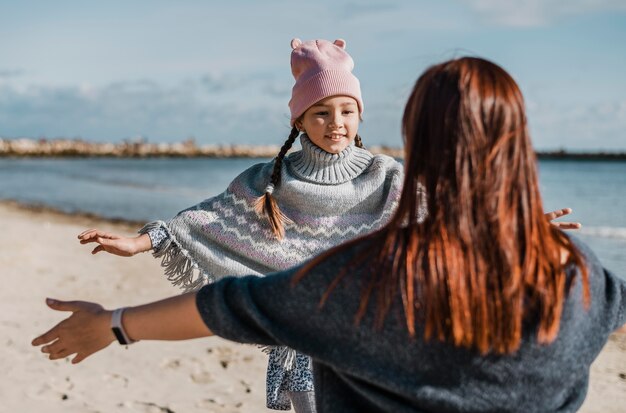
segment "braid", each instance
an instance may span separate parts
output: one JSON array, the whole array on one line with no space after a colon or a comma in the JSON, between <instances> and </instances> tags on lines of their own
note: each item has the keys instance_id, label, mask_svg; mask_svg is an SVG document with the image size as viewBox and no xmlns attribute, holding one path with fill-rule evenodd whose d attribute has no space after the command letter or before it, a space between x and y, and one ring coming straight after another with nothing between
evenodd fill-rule
<instances>
[{"instance_id":1,"label":"braid","mask_svg":"<svg viewBox=\"0 0 626 413\"><path fill-rule=\"evenodd\" d=\"M279 152L275 160L273 171L271 176L270 183L277 187L280 183L281 177L282 162L284 157L291 147L299 134L299 130L294 126L291 131L287 139L284 143Z\"/></svg>"},{"instance_id":2,"label":"braid","mask_svg":"<svg viewBox=\"0 0 626 413\"><path fill-rule=\"evenodd\" d=\"M362 138L357 134L355 137L355 145L356 147L365 149L362 142Z\"/></svg>"},{"instance_id":3,"label":"braid","mask_svg":"<svg viewBox=\"0 0 626 413\"><path fill-rule=\"evenodd\" d=\"M299 130L294 126L274 161L274 165L269 183L266 188L264 194L258 198L255 204L255 208L258 213L266 216L270 224L273 233L280 241L284 236L284 224L292 222L280 210L278 204L272 195L275 188L280 185L281 177L282 163L284 157L291 147L299 134Z\"/></svg>"}]
</instances>

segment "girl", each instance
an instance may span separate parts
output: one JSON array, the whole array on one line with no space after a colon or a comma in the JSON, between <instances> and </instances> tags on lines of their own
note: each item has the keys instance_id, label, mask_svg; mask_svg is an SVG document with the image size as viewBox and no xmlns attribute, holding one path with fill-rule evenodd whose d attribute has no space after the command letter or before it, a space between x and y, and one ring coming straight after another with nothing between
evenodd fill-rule
<instances>
[{"instance_id":1,"label":"girl","mask_svg":"<svg viewBox=\"0 0 626 413\"><path fill-rule=\"evenodd\" d=\"M352 75L353 61L345 51L345 41L337 40L333 43L321 40L302 43L295 38L292 42L292 71L296 81L290 103L292 132L274 162L254 166L237 177L224 193L186 210L167 223L160 221L146 225L138 238L126 238L89 229L80 235L81 243L98 242L93 254L102 251L128 256L154 248L156 257L163 257L165 272L173 283L191 291L226 275L264 274L298 265L307 259L352 238L369 233L388 222L396 208L402 182L402 166L391 158L382 155L374 156L364 150L357 132L363 106L358 79ZM297 411L313 410L313 377L310 358L282 348L271 348L267 381L267 406L276 409L289 409L291 400ZM302 151L284 156L301 132ZM418 215L423 217L426 203L421 203ZM568 212L563 210L552 213L551 219ZM259 220L259 213L267 219Z\"/></svg>"},{"instance_id":2,"label":"girl","mask_svg":"<svg viewBox=\"0 0 626 413\"><path fill-rule=\"evenodd\" d=\"M393 218L378 231L330 250L305 265L265 277L228 277L194 292L142 306L111 312L94 303L47 301L53 310L72 311L73 315L33 341L53 360L77 354L71 362L77 363L116 340L110 325L113 316L115 331L125 338L172 340L217 335L239 342L290 346L314 357L317 407L320 412L409 411L485 412L576 411L585 398L590 365L612 332L626 323L626 282L603 269L592 251L545 221L538 186L534 153L530 144L522 95L514 80L499 66L478 58L460 58L431 67L418 80L406 106L403 121L406 155L404 189ZM421 220L415 212L425 203L416 188L425 185L428 216Z\"/></svg>"},{"instance_id":3,"label":"girl","mask_svg":"<svg viewBox=\"0 0 626 413\"><path fill-rule=\"evenodd\" d=\"M207 283L228 275L264 274L289 268L345 241L377 229L386 223L395 209L402 185L402 166L392 158L382 155L374 156L363 148L358 129L363 107L359 80L351 73L354 65L343 40L319 40L303 42L295 38L291 43L291 67L295 82L289 104L291 115L291 133L273 162L253 166L238 176L223 193L181 212L169 222L160 221L147 224L136 238L126 238L89 229L78 236L82 243L95 242L99 244L92 252L106 251L127 257L154 248L154 256L162 257L167 279L187 290L195 290ZM281 347L268 349L270 354L267 378L267 407L287 411L292 402L298 412L313 411L313 377L310 358ZM285 156L298 136L303 150Z\"/></svg>"}]
</instances>

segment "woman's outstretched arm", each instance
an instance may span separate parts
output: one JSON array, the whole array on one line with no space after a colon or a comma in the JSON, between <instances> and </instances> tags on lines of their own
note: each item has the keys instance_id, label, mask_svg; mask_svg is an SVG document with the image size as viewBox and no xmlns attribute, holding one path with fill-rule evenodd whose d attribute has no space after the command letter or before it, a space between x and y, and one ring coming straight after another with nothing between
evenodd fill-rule
<instances>
[{"instance_id":1,"label":"woman's outstretched arm","mask_svg":"<svg viewBox=\"0 0 626 413\"><path fill-rule=\"evenodd\" d=\"M47 298L46 302L50 308L59 311L71 311L72 315L59 323L49 331L34 339L31 344L35 346L43 345L41 351L48 354L51 360L67 357L76 354L71 363L75 364L106 347L116 339L111 329L111 321L112 311L106 310L99 304L81 301L61 301ZM196 293L188 293L148 304L128 308L124 311L122 323L127 334L131 340L183 340L213 335L200 316L195 301Z\"/></svg>"}]
</instances>

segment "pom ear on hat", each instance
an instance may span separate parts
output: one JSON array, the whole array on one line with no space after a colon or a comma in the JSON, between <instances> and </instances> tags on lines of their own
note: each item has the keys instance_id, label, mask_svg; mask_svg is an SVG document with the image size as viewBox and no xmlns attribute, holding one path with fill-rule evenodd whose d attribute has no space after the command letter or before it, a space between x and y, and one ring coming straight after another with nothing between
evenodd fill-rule
<instances>
[{"instance_id":1,"label":"pom ear on hat","mask_svg":"<svg viewBox=\"0 0 626 413\"><path fill-rule=\"evenodd\" d=\"M295 50L298 47L302 45L302 41L298 38L295 38L291 40L291 48Z\"/></svg>"},{"instance_id":2,"label":"pom ear on hat","mask_svg":"<svg viewBox=\"0 0 626 413\"><path fill-rule=\"evenodd\" d=\"M298 38L293 38L291 41L291 48L295 50L297 48L302 45L302 41ZM332 43L339 47L343 49L347 48L346 47L346 41L343 39L337 39Z\"/></svg>"},{"instance_id":3,"label":"pom ear on hat","mask_svg":"<svg viewBox=\"0 0 626 413\"><path fill-rule=\"evenodd\" d=\"M332 43L343 49L347 48L346 47L346 41L342 39L337 39Z\"/></svg>"}]
</instances>

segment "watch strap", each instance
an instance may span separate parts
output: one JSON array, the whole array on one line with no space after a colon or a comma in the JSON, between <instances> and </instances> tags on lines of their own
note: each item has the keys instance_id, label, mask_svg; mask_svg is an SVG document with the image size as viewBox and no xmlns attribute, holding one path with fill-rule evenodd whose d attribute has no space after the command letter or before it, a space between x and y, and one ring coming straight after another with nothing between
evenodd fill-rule
<instances>
[{"instance_id":1,"label":"watch strap","mask_svg":"<svg viewBox=\"0 0 626 413\"><path fill-rule=\"evenodd\" d=\"M111 321L111 328L118 341L120 345L127 345L131 344L135 342L135 340L130 339L125 330L122 323L122 319L123 313L126 308L124 307L113 310Z\"/></svg>"}]
</instances>

